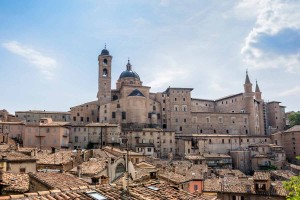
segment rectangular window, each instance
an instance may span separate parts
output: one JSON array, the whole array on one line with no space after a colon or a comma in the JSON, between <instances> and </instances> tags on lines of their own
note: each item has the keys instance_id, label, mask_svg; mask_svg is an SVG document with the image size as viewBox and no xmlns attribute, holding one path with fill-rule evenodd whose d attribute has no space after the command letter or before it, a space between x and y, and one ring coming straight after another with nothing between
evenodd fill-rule
<instances>
[{"instance_id":1,"label":"rectangular window","mask_svg":"<svg viewBox=\"0 0 300 200\"><path fill-rule=\"evenodd\" d=\"M75 142L78 142L78 136L75 136L74 140L75 138Z\"/></svg>"},{"instance_id":2,"label":"rectangular window","mask_svg":"<svg viewBox=\"0 0 300 200\"><path fill-rule=\"evenodd\" d=\"M81 120L82 123L84 121L83 118L83 117L80 118Z\"/></svg>"},{"instance_id":3,"label":"rectangular window","mask_svg":"<svg viewBox=\"0 0 300 200\"><path fill-rule=\"evenodd\" d=\"M112 118L115 119L116 117L116 112L112 112Z\"/></svg>"},{"instance_id":4,"label":"rectangular window","mask_svg":"<svg viewBox=\"0 0 300 200\"><path fill-rule=\"evenodd\" d=\"M73 120L74 121L76 121L76 117L74 115Z\"/></svg>"},{"instance_id":5,"label":"rectangular window","mask_svg":"<svg viewBox=\"0 0 300 200\"><path fill-rule=\"evenodd\" d=\"M160 118L160 113L157 114L157 119L160 120L161 116Z\"/></svg>"},{"instance_id":6,"label":"rectangular window","mask_svg":"<svg viewBox=\"0 0 300 200\"><path fill-rule=\"evenodd\" d=\"M219 118L219 123L223 123L223 117L219 117L218 120Z\"/></svg>"},{"instance_id":7,"label":"rectangular window","mask_svg":"<svg viewBox=\"0 0 300 200\"><path fill-rule=\"evenodd\" d=\"M206 117L206 122L209 123L210 123L210 117Z\"/></svg>"},{"instance_id":8,"label":"rectangular window","mask_svg":"<svg viewBox=\"0 0 300 200\"><path fill-rule=\"evenodd\" d=\"M87 122L89 122L89 117L87 117Z\"/></svg>"},{"instance_id":9,"label":"rectangular window","mask_svg":"<svg viewBox=\"0 0 300 200\"><path fill-rule=\"evenodd\" d=\"M179 106L178 105L174 105L174 111L177 111L175 112L179 111Z\"/></svg>"},{"instance_id":10,"label":"rectangular window","mask_svg":"<svg viewBox=\"0 0 300 200\"><path fill-rule=\"evenodd\" d=\"M152 151L151 148L147 148L147 151L150 152Z\"/></svg>"},{"instance_id":11,"label":"rectangular window","mask_svg":"<svg viewBox=\"0 0 300 200\"><path fill-rule=\"evenodd\" d=\"M198 185L194 185L194 191L197 191L198 189Z\"/></svg>"},{"instance_id":12,"label":"rectangular window","mask_svg":"<svg viewBox=\"0 0 300 200\"><path fill-rule=\"evenodd\" d=\"M26 168L21 168L19 169L20 173L25 173L26 172Z\"/></svg>"},{"instance_id":13,"label":"rectangular window","mask_svg":"<svg viewBox=\"0 0 300 200\"><path fill-rule=\"evenodd\" d=\"M125 120L126 118L126 112L122 112L122 120Z\"/></svg>"}]
</instances>

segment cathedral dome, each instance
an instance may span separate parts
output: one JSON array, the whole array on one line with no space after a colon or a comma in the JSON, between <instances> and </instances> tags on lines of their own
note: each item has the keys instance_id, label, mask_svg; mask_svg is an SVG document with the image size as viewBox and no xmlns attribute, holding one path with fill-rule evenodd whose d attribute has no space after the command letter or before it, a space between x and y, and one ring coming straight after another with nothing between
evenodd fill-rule
<instances>
[{"instance_id":1,"label":"cathedral dome","mask_svg":"<svg viewBox=\"0 0 300 200\"><path fill-rule=\"evenodd\" d=\"M128 64L126 65L127 69L121 73L120 77L119 78L119 79L126 78L135 78L139 80L140 80L140 78L138 74L136 72L132 71L130 62L128 59Z\"/></svg>"},{"instance_id":2,"label":"cathedral dome","mask_svg":"<svg viewBox=\"0 0 300 200\"><path fill-rule=\"evenodd\" d=\"M136 72L132 71L126 71L128 70L124 71L123 71L120 76L119 79L124 78L129 78L127 77L134 78L138 78L136 79L140 80L140 78L138 74Z\"/></svg>"}]
</instances>

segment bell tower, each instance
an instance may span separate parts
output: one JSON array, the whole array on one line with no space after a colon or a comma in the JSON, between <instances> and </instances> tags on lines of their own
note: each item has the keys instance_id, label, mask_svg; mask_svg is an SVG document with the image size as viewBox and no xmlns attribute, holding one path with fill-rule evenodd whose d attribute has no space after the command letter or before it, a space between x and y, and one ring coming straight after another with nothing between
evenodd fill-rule
<instances>
[{"instance_id":1,"label":"bell tower","mask_svg":"<svg viewBox=\"0 0 300 200\"><path fill-rule=\"evenodd\" d=\"M111 69L112 57L109 53L109 52L106 48L106 44L105 47L101 52L101 53L98 57L99 74L98 75L98 91L97 98L98 96L99 105L102 105L110 102L111 100Z\"/></svg>"}]
</instances>

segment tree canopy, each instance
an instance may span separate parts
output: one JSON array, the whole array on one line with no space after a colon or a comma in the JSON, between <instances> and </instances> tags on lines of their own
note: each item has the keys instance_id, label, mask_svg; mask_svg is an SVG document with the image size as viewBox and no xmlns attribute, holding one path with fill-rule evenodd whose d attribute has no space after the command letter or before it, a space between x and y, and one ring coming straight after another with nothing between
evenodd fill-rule
<instances>
[{"instance_id":1,"label":"tree canopy","mask_svg":"<svg viewBox=\"0 0 300 200\"><path fill-rule=\"evenodd\" d=\"M289 122L290 122L290 126L299 125L300 125L300 111L293 113L288 116Z\"/></svg>"},{"instance_id":2,"label":"tree canopy","mask_svg":"<svg viewBox=\"0 0 300 200\"><path fill-rule=\"evenodd\" d=\"M290 200L299 200L300 198L300 175L296 176L293 176L289 181L285 181L284 184L284 188L288 191L288 195L287 199ZM300 156L295 157L299 160L300 160Z\"/></svg>"}]
</instances>

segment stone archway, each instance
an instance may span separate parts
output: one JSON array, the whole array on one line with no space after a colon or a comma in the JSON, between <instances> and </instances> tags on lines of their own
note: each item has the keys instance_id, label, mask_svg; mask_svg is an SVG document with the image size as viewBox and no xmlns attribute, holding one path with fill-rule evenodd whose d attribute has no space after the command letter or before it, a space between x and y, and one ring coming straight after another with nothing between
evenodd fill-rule
<instances>
[{"instance_id":1,"label":"stone archway","mask_svg":"<svg viewBox=\"0 0 300 200\"><path fill-rule=\"evenodd\" d=\"M116 179L118 177L125 172L125 167L123 163L119 163L116 167L115 174Z\"/></svg>"}]
</instances>

